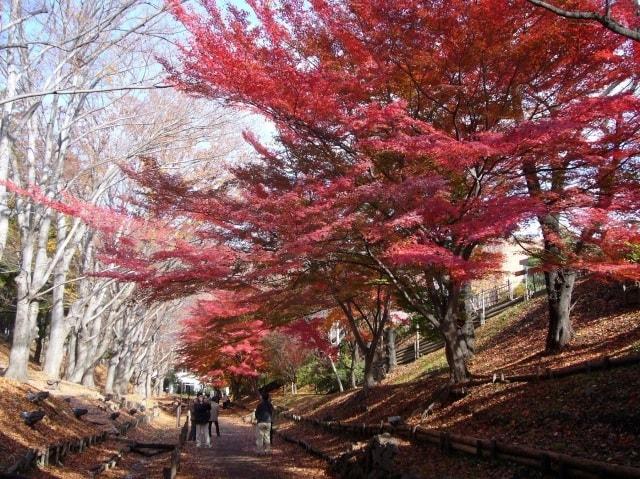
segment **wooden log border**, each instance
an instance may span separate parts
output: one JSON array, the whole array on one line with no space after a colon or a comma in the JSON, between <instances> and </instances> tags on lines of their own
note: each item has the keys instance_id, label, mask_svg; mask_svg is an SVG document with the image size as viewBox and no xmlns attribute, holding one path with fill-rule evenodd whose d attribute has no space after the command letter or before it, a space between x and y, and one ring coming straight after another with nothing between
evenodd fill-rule
<instances>
[{"instance_id":1,"label":"wooden log border","mask_svg":"<svg viewBox=\"0 0 640 479\"><path fill-rule=\"evenodd\" d=\"M163 468L163 479L175 479L176 476L180 469L180 463L181 449L179 445L176 445L172 451L168 466Z\"/></svg>"},{"instance_id":2,"label":"wooden log border","mask_svg":"<svg viewBox=\"0 0 640 479\"><path fill-rule=\"evenodd\" d=\"M108 459L97 466L90 469L91 478L95 478L100 474L108 470L116 467L122 457L122 456L126 449L122 449L113 455Z\"/></svg>"},{"instance_id":3,"label":"wooden log border","mask_svg":"<svg viewBox=\"0 0 640 479\"><path fill-rule=\"evenodd\" d=\"M312 455L331 463L335 462L335 458L328 454L314 447L305 441L303 440L291 437L280 431L274 429L274 433L280 437L285 441L290 443L295 444L303 448L307 452Z\"/></svg>"},{"instance_id":4,"label":"wooden log border","mask_svg":"<svg viewBox=\"0 0 640 479\"><path fill-rule=\"evenodd\" d=\"M635 365L640 363L640 354L633 354L612 358L608 356L593 360L580 363L574 365L561 368L547 368L537 373L516 375L507 375L503 372L497 372L492 375L477 377L461 386L471 386L492 383L527 382L532 382L562 378L575 375Z\"/></svg>"},{"instance_id":5,"label":"wooden log border","mask_svg":"<svg viewBox=\"0 0 640 479\"><path fill-rule=\"evenodd\" d=\"M108 437L110 433L104 430L103 432L50 445L43 448L30 449L19 459L11 466L4 471L4 474L14 474L22 472L26 472L35 467L44 467L50 465L60 465L63 458L70 454L79 453L94 445L105 441ZM118 435L124 435L131 429L137 426L144 421L144 416L139 416L133 420L122 424L117 427Z\"/></svg>"},{"instance_id":6,"label":"wooden log border","mask_svg":"<svg viewBox=\"0 0 640 479\"><path fill-rule=\"evenodd\" d=\"M616 479L640 479L640 468L614 464L582 458L547 450L505 443L494 439L484 439L425 428L421 426L410 427L406 425L396 427L386 424L342 424L338 421L322 421L282 411L282 416L297 422L310 424L328 431L358 434L369 436L386 432L391 433L417 443L428 443L439 446L444 453L457 451L483 458L500 459L539 469L547 473L554 473L564 477L596 477Z\"/></svg>"}]
</instances>

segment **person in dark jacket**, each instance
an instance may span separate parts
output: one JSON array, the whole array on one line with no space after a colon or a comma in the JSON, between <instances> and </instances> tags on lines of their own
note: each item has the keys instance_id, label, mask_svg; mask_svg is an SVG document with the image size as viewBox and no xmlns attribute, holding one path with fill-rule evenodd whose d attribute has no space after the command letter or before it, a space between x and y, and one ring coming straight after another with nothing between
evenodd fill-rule
<instances>
[{"instance_id":1,"label":"person in dark jacket","mask_svg":"<svg viewBox=\"0 0 640 479\"><path fill-rule=\"evenodd\" d=\"M208 429L211 405L204 397L201 392L199 392L194 403L193 416L193 421L196 427L196 447L206 446L207 447L211 447L210 439Z\"/></svg>"},{"instance_id":2,"label":"person in dark jacket","mask_svg":"<svg viewBox=\"0 0 640 479\"><path fill-rule=\"evenodd\" d=\"M258 454L269 453L271 443L270 438L271 430L271 426L274 410L269 398L268 393L262 393L260 402L255 410L256 426L256 445Z\"/></svg>"}]
</instances>

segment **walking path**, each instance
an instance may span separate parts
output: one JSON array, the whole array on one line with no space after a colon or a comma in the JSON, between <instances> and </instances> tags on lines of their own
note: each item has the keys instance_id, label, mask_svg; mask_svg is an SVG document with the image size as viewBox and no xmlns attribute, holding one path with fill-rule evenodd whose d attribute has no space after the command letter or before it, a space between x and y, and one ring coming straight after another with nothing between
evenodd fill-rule
<instances>
[{"instance_id":1,"label":"walking path","mask_svg":"<svg viewBox=\"0 0 640 479\"><path fill-rule=\"evenodd\" d=\"M178 479L274 479L323 478L330 477L325 470L325 463L309 455L297 446L286 443L275 435L271 455L258 456L255 451L255 426L246 422L236 413L226 413L219 418L221 437L215 437L215 429L211 448L196 448L194 442L187 442L183 451L181 471L178 475Z\"/></svg>"}]
</instances>

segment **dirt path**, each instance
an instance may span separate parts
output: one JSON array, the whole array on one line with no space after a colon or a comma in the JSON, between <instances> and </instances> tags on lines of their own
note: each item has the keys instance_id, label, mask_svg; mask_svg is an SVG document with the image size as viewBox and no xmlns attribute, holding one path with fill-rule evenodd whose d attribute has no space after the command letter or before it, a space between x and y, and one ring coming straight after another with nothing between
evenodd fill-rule
<instances>
[{"instance_id":1,"label":"dirt path","mask_svg":"<svg viewBox=\"0 0 640 479\"><path fill-rule=\"evenodd\" d=\"M255 452L254 426L245 422L239 415L229 414L220 417L221 438L214 435L211 448L196 448L194 442L187 442L183 451L181 472L177 476L181 479L269 479L320 478L331 477L325 470L325 463L310 456L297 446L285 443L280 438L275 437L271 456L258 456Z\"/></svg>"}]
</instances>

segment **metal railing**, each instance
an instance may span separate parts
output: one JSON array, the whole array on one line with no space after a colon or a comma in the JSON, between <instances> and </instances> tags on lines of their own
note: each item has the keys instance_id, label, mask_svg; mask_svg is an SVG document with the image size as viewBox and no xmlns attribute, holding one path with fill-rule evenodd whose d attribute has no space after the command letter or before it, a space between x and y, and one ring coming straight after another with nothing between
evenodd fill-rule
<instances>
[{"instance_id":1,"label":"metal railing","mask_svg":"<svg viewBox=\"0 0 640 479\"><path fill-rule=\"evenodd\" d=\"M536 271L522 271L525 277L522 283L512 283L510 279L494 288L483 290L472 295L469 301L476 325L483 325L488 318L496 315L516 303L528 300L541 291L545 289L544 273ZM416 331L412 344L404 347L396 347L398 364L409 364L424 355L436 351L444 346L444 342L440 339L434 340L425 339L420 337L420 332ZM519 284L524 284L524 291L519 296L514 293Z\"/></svg>"}]
</instances>

